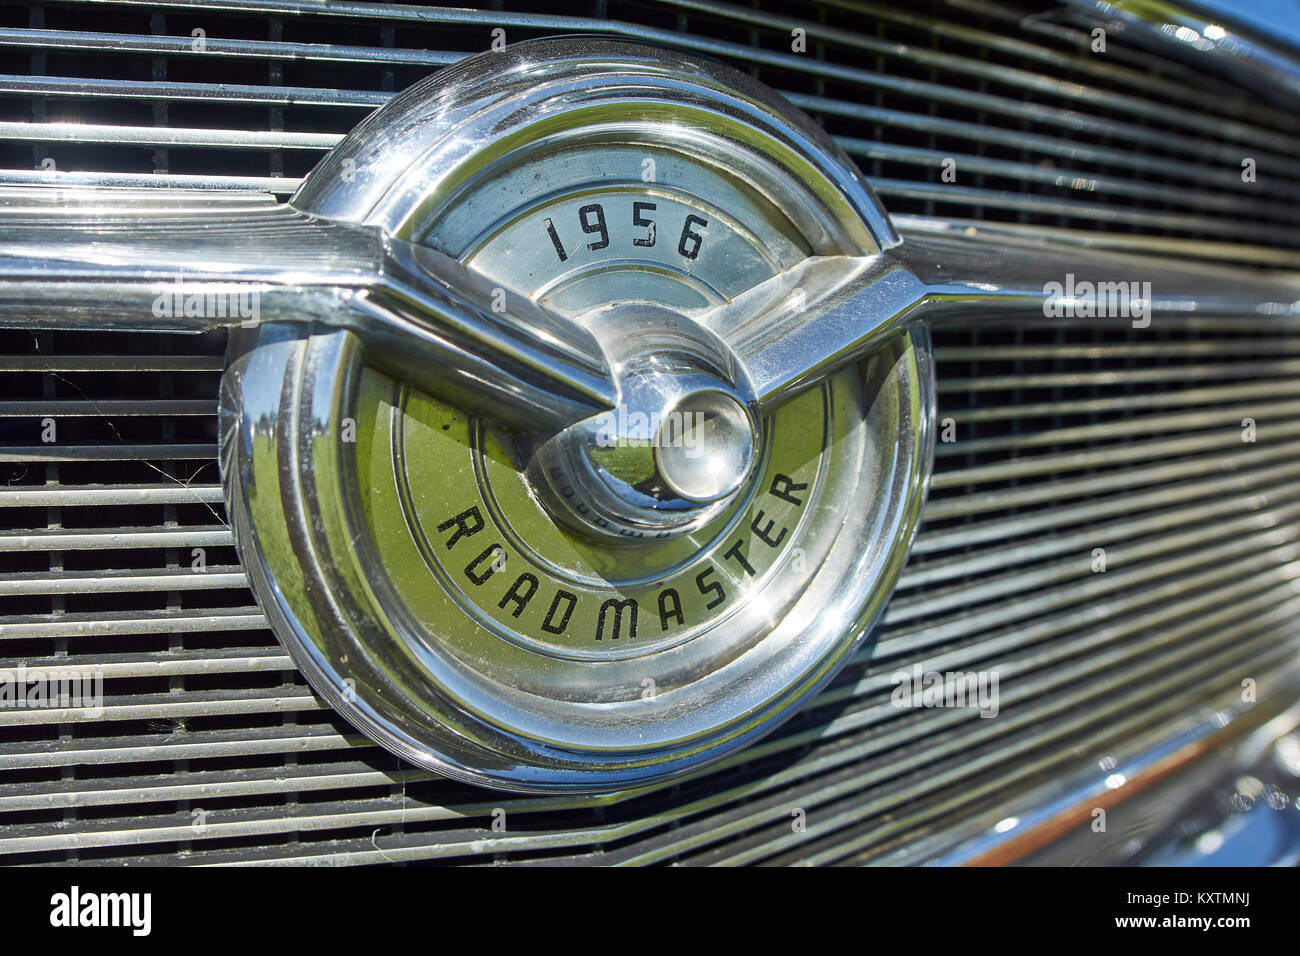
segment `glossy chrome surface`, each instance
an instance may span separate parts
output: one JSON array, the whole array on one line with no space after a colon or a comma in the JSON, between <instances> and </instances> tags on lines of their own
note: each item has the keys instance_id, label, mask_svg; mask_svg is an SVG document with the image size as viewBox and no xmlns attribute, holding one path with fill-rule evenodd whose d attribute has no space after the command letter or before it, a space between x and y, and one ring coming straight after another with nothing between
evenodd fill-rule
<instances>
[{"instance_id":1,"label":"glossy chrome surface","mask_svg":"<svg viewBox=\"0 0 1300 956\"><path fill-rule=\"evenodd\" d=\"M1217 4L1212 0L1198 4L1173 1L1153 3L1148 0L1065 0L1079 13L1160 52L1169 52L1237 80L1242 85L1282 104L1291 105L1300 94L1300 69L1295 50L1262 36L1248 25L1231 3Z\"/></svg>"},{"instance_id":2,"label":"glossy chrome surface","mask_svg":"<svg viewBox=\"0 0 1300 956\"><path fill-rule=\"evenodd\" d=\"M55 656L68 645L124 675L170 674L172 694L144 693L124 677L99 722L68 713L45 715L0 749L4 785L5 859L72 859L87 850L117 862L174 862L171 843L184 841L187 861L360 863L439 858L627 862L829 862L886 855L897 841L946 827L996 795L1026 791L1079 762L1078 742L1159 733L1204 703L1208 691L1294 657L1295 507L1295 320L1254 310L1257 302L1286 305L1288 288L1244 299L1241 314L1205 285L1215 309L1163 309L1147 332L1108 320L1051 324L1031 302L1033 275L1014 315L947 310L938 331L940 417L956 420L958 441L940 444L935 496L893 609L843 678L808 702L796 724L686 781L587 798L489 796L392 762L342 723L299 680L246 589L238 562L199 577L145 543L230 539L216 518L165 525L162 509L221 497L211 478L178 484L157 471L85 477L82 462L147 456L162 468L215 455L210 441L155 440L142 449L82 440L47 448L15 437L0 453L39 481L0 489L15 529L4 545L21 549L116 541L100 572L67 571L53 549L48 570L5 572L3 585L25 595L112 592L144 605L151 594L167 595L165 608L118 615L85 598L56 613L6 608L0 633ZM1211 87L1205 74L1144 58L1078 56L1070 42L1087 31L1027 29L1013 3L980 2L982 23L860 3L881 26L868 34L836 21L837 3L802 21L747 7L709 4L726 23L767 39L802 25L817 56L799 56L688 32L700 3L677 2L688 31L521 13L232 0L218 9L286 15L286 37L296 21L342 26L334 49L296 50L259 39L221 49L228 63L279 54L316 56L317 70L232 91L259 110L246 123L225 115L200 132L165 107L223 95L212 83L94 79L102 58L64 58L75 77L8 77L12 90L156 100L165 124L5 123L0 136L41 145L84 136L177 150L195 175L105 174L94 155L74 172L6 171L26 181L250 186L288 194L298 179L230 176L225 157L255 170L283 150L326 150L339 135L256 129L276 109L335 102L358 117L391 95L329 65L349 55L348 31L410 30L443 63L460 57L447 35L458 26L616 31L752 63L826 121L883 195L908 241L934 226L953 232L979 283L979 260L1002 262L1007 210L1035 225L1020 230L1065 267L1075 245L1109 249L1107 274L1134 278L1125 255L1159 250L1184 261L1170 278L1194 282L1200 270L1189 258L1296 269L1283 243L1291 233L1295 140L1281 113ZM85 390L79 410L182 425L180 399L127 399L113 390L114 367L186 383L214 361L203 349L140 330L92 357L54 329L90 314L64 311L41 322L40 355L6 354L0 369L39 383L61 375ZM950 711L901 714L889 707L889 673L899 660L938 667L1006 667L1006 718L987 722ZM1001 190L919 184L943 158L917 138L932 134L953 145L960 167L1014 180ZM6 405L12 415L76 412L70 392L42 400L39 387ZM1246 187L1232 168L1241 149L1261 150L1274 174ZM1108 575L1092 576L1077 555L1126 540ZM242 804L193 831L189 806L232 796ZM113 524L103 508L131 501L159 502L147 518ZM1248 413L1261 421L1260 444L1244 445L1224 424ZM128 32L118 5L99 4L108 46ZM9 40L59 50L63 30ZM1032 102L979 87L986 79L1032 92ZM992 218L957 223L922 214L928 201L954 216ZM495 807L531 822L498 833ZM59 823L29 824L29 813L61 808ZM1251 268L1222 276L1235 288L1261 276ZM791 808L808 811L808 831L791 833ZM1024 161L1012 162L987 145L1014 144ZM408 50L361 51L398 64ZM305 128L290 108L285 128ZM161 635L168 649L144 653Z\"/></svg>"},{"instance_id":3,"label":"glossy chrome surface","mask_svg":"<svg viewBox=\"0 0 1300 956\"><path fill-rule=\"evenodd\" d=\"M1294 866L1300 858L1300 814L1295 805L1300 792L1300 766L1295 759L1300 743L1300 708L1281 694L1264 707L1236 701L1189 715L1177 732L1141 736L1071 773L989 810L936 837L922 841L876 863L884 865L979 866L1027 865ZM1294 701L1296 669L1292 666L1281 679Z\"/></svg>"},{"instance_id":4,"label":"glossy chrome surface","mask_svg":"<svg viewBox=\"0 0 1300 956\"><path fill-rule=\"evenodd\" d=\"M261 298L258 330L234 338L224 394L223 459L236 540L253 585L299 665L337 709L407 759L468 779L525 789L604 789L679 774L766 731L830 675L861 636L900 567L924 488L929 389L922 336L896 330L918 319L1042 312L1052 281L1116 281L1119 265L1150 284L1143 315L1253 313L1276 318L1300 315L1300 282L1011 241L1000 243L997 258L970 232L916 231L900 244L850 163L811 123L739 74L672 54L606 42L528 44L439 74L390 102L334 150L288 207L217 199L218 216L197 218L189 199L125 195L106 228L103 200L14 194L2 214L10 228L0 249L0 309L56 322L84 310L88 288L110 300L110 315L140 315L142 295L158 296L160 253L185 291L205 298L243 282ZM785 539L781 553L806 559L814 551L817 571L780 578L795 589L783 597L766 585L769 612L733 611L711 638L663 643L664 652L601 652L538 643L539 631L521 630L479 608L428 552L433 530L416 531L408 555L379 542L432 521L401 482L390 493L408 503L386 518L357 495L366 459L354 463L343 430L360 418L363 437L390 427L400 436L382 473L403 475L411 458L434 450L406 435L412 418L402 397L389 412L360 398L367 364L496 423L524 429L530 440L487 437L528 471L551 520L624 541L691 535L706 572L711 558L757 574L737 542L717 536L750 506L743 491L780 412L809 390L837 406L836 384L855 364L877 354L866 399L867 433L899 445L871 448L840 421L843 408L827 419L824 461L858 461L859 479L877 487L884 476L888 492L854 493L854 479L826 471L816 492L875 502L854 525L879 545L837 557L832 542L864 537L815 523ZM549 278L542 258L499 253L515 248L518 225L548 214L560 219L566 187L545 170L558 149L565 174L609 203L647 186L615 171L642 168L647 151L665 168L650 177L651 195L672 211L679 195L701 227L720 216L717 196L751 206L747 228L768 232L764 242L733 233L741 245L712 273L708 255L672 281L711 290L696 302L668 291L655 311L610 312L601 281L676 260L594 266ZM731 395L726 401L772 420L726 430L712 462L734 460L718 482L692 483L689 462L652 445L650 458L606 454L593 442L593 416L618 410L657 421L692 394ZM640 571L642 589L657 580L661 627L685 619L676 588L684 555ZM600 604L593 634L618 638L633 577L586 599ZM435 516L449 549L484 526L479 507ZM509 562L498 543L464 567L477 587ZM541 630L564 633L578 599L558 588ZM519 616L540 586L531 572L518 578L499 603ZM448 618L413 597L441 585L463 608ZM234 316L160 316L163 328L233 324ZM750 480L793 488L786 470L769 463ZM419 559L429 565L424 578L394 579L394 567ZM743 242L777 252L746 267ZM593 571L579 562L560 579L573 588ZM814 582L857 581L818 600ZM561 264L567 257L551 218L545 218ZM462 634L467 612L488 639ZM616 566L595 566L597 578L620 581ZM604 149L605 160L588 164L583 150ZM529 549L538 531L512 530Z\"/></svg>"},{"instance_id":5,"label":"glossy chrome surface","mask_svg":"<svg viewBox=\"0 0 1300 956\"><path fill-rule=\"evenodd\" d=\"M127 191L37 188L7 190L0 200L7 235L0 242L0 325L191 330L279 321L319 322L356 331L378 364L465 405L491 407L495 416L557 427L613 406L615 399L602 351L588 332L506 290L500 291L447 257L368 228L323 220L264 198L235 195L214 197Z\"/></svg>"},{"instance_id":6,"label":"glossy chrome surface","mask_svg":"<svg viewBox=\"0 0 1300 956\"><path fill-rule=\"evenodd\" d=\"M35 594L108 587L141 603L154 587L188 587L178 608L114 614L88 595L63 614L11 612L0 619L0 634L51 649L62 639L104 663L141 673L164 668L184 690L162 695L107 682L106 713L97 721L69 713L31 715L73 721L74 737L51 749L41 722L5 727L32 737L5 743L0 765L8 778L0 809L11 819L41 808L96 809L61 826L10 824L0 849L7 861L96 851L122 862L175 862L170 841L192 839L188 863L362 864L435 859L473 863L487 853L589 863L823 863L872 858L981 812L986 801L1029 792L1139 736L1161 734L1252 673L1266 677L1295 659L1300 518L1292 504L1300 473L1286 401L1294 400L1300 348L1293 323L1221 321L1195 330L1171 316L1172 341L1156 343L1126 326L1095 325L1099 338L1061 345L1046 323L989 324L1024 341L991 341L950 334L937 346L939 418L956 417L959 440L937 459L936 485L892 608L840 677L771 737L683 780L595 797L513 795L454 785L392 759L336 717L303 682L276 678L292 661L275 643L248 590L222 592L218 572L243 577L242 568L168 568L161 553L123 547L125 575L44 570L21 583ZM1258 445L1215 429L1169 422L1143 438L1103 433L1085 453L1065 458L1053 449L1051 414L1008 403L996 380L1012 375L1015 362L1056 357L1063 364L1048 380L1066 409L1092 409L1098 425L1211 403L1261 421ZM126 336L110 355L78 355L79 332L33 356L5 357L5 367L59 368L97 402L114 397L112 373L67 371L88 366L214 368L193 336L171 346L155 336ZM935 670L997 668L1003 673L1003 710L996 721L958 710L900 711L890 705L891 673L915 661ZM94 447L61 447L62 483L10 487L0 500L19 523L24 502L69 502L62 513L67 534L103 514L97 497L132 495L132 487L84 487L73 467ZM1021 435L1047 442L1023 454L1016 485L964 460L972 412L1025 423ZM219 493L202 475L186 488L151 470L138 489L150 496ZM194 833L189 807L235 796L249 806L209 817L205 833ZM1106 575L1093 575L1079 556L1127 540ZM162 636L185 644L166 654L140 653L140 642ZM212 371L174 372L178 392L190 381L215 383ZM503 833L492 829L494 808L522 822ZM173 722L137 732L111 722L132 719ZM793 808L807 811L808 832L790 831ZM1174 366L1154 369L1148 357L1158 353ZM62 772L78 782L31 777Z\"/></svg>"},{"instance_id":7,"label":"glossy chrome surface","mask_svg":"<svg viewBox=\"0 0 1300 956\"><path fill-rule=\"evenodd\" d=\"M855 167L817 125L741 71L659 48L575 38L510 46L489 57L466 60L405 91L357 127L323 163L295 197L295 206L336 219L374 224L402 238L424 238L441 206L452 200L456 191L507 187L512 181L490 166L494 155L483 153L485 141L513 151L508 171L581 133L617 138L620 143L643 143L658 156L686 149L730 166L758 192L780 203L814 253L866 251L895 244L894 232ZM430 244L446 247L453 241L441 236ZM801 193L790 194L802 178Z\"/></svg>"},{"instance_id":8,"label":"glossy chrome surface","mask_svg":"<svg viewBox=\"0 0 1300 956\"><path fill-rule=\"evenodd\" d=\"M364 372L370 347L344 323L317 320L316 330L269 321L255 334L235 337L223 395L223 466L242 559L277 631L312 683L363 730L413 762L454 776L520 790L607 790L679 775L754 741L826 681L861 640L899 572L924 496L932 386L923 330L903 330L804 378L809 394L760 404L714 306L810 255L835 260L877 252L883 219L849 163L811 124L737 73L668 53L606 42L527 44L444 73L393 101L340 145L293 201L329 222L348 220L430 260L444 277L458 267L480 287L507 288L542 318L509 317L544 338L568 322L598 341L617 392L617 420L660 423L689 412L690 427L654 425L648 437L600 425L606 410L552 434L544 421L511 435L485 402L476 418ZM647 232L634 257L590 255L611 245L604 218L630 194L651 199L628 209ZM566 238L552 222L571 212L592 236L590 210L598 210L601 240ZM646 212L672 224L660 244ZM356 452L341 435L347 422L357 426ZM655 175L638 180L648 151Z\"/></svg>"},{"instance_id":9,"label":"glossy chrome surface","mask_svg":"<svg viewBox=\"0 0 1300 956\"><path fill-rule=\"evenodd\" d=\"M883 4L827 3L829 18L857 9L905 37L891 40L810 16L783 16L734 4L668 0L684 17L703 10L733 28L789 33L797 28L831 55L824 59L619 20L369 3L322 6L295 0L267 3L223 2L221 10L356 25L359 32L427 28L425 56L434 64L463 59L442 31L507 29L612 34L638 42L674 46L822 84L831 92L815 96L795 82L783 90L793 103L815 114L876 129L875 137L839 136L838 143L869 173L876 191L899 206L911 199L964 207L968 218L981 208L1046 216L1082 217L1089 233L1119 222L1145 233L1182 228L1236 243L1289 243L1296 220L1285 200L1295 189L1297 140L1286 112L1228 89L1205 90L1207 75L1164 63L1156 74L1129 51L1115 49L1104 59L1090 52L1088 31L1026 16L1014 3L980 0L976 15L933 16ZM354 78L312 86L275 81L261 85L106 80L91 76L6 77L13 91L186 103L227 98L276 110L300 104L337 104L360 119L392 94L348 87ZM300 185L298 179L231 176L220 162L204 174L176 174L0 170L0 181L245 188L291 193ZM8 136L39 144L84 127L86 136L128 137L165 148L194 138L188 128L104 132L104 125L29 123L11 127ZM304 44L287 50L272 41L244 40L227 49L214 37L223 59L244 64L291 52L322 63L321 76L347 59L349 45ZM245 130L205 130L203 142L219 141L254 164L270 150L310 148L294 135L263 131L254 145ZM950 155L963 169L1025 183L1016 190L976 188L963 178L939 189L932 175ZM106 29L96 43L125 51L143 45L138 35ZM1277 174L1243 185L1238 163L1246 153ZM28 48L54 42L64 31L20 31L9 43ZM958 141L950 153L899 145L918 134ZM1018 162L992 156L985 146L1013 142L1027 157ZM389 65L401 65L413 50L370 51ZM1035 98L983 91L986 83L1006 84ZM118 12L143 4L71 0ZM1009 68L977 53L984 49L1022 62ZM209 54L191 49L175 54L191 65ZM194 0L174 0L158 9L190 11ZM68 48L74 53L88 41L72 37ZM1103 162L1113 174L1097 175L1094 164ZM916 79L920 70L933 71L933 80ZM944 104L945 110L927 111L923 103ZM872 168L890 162L890 176Z\"/></svg>"},{"instance_id":10,"label":"glossy chrome surface","mask_svg":"<svg viewBox=\"0 0 1300 956\"><path fill-rule=\"evenodd\" d=\"M912 342L873 361L864 408L843 375L768 423L772 434L795 433L781 415L808 422L808 412L826 403L826 451L795 479L817 497L819 514L851 515L850 520L804 520L769 491L788 494L790 482L776 473L790 454L780 439L738 514L726 513L682 547L640 548L617 562L593 548L574 569L546 566L579 545L576 538L563 545L522 503L509 468L492 470L508 440L489 431L469 450L475 469L486 468L492 497L478 502L445 472L434 484L420 478L459 447L458 429L474 436L474 423L410 395L372 410L363 397L393 388L362 376L357 347L346 332L277 341L272 328L227 375L225 467L243 562L296 662L324 696L363 730L418 765L511 789L602 791L677 774L752 741L820 685L855 647L888 593L874 583L901 569L906 530L919 514L928 393L924 352ZM457 574L488 582L497 558L507 580L524 554L542 563L524 597L545 588L522 620L497 606L497 581L485 590L443 576ZM336 437L339 423L351 417L364 422L379 413L397 441L354 463ZM737 519L762 527L789 524L788 546L770 558L756 541L736 558ZM725 582L729 613L721 627L683 587L702 575L707 583ZM690 626L655 639L670 586ZM634 623L606 605L640 599L641 641ZM764 586L746 589L736 561L752 563ZM489 521L488 551L474 537ZM487 510L495 497L508 525ZM578 600L559 604L557 585ZM444 591L469 605L447 604Z\"/></svg>"},{"instance_id":11,"label":"glossy chrome surface","mask_svg":"<svg viewBox=\"0 0 1300 956\"><path fill-rule=\"evenodd\" d=\"M225 212L221 200L177 194L190 208L169 210L167 196L60 190L13 191L0 211L7 240L0 242L0 324L69 327L107 319L119 328L194 330L240 324L239 316L153 316L153 302L178 280L189 297L246 290L260 293L262 321L311 319L355 332L370 344L376 362L432 391L512 421L562 425L613 407L618 401L604 352L590 330L468 270L445 254L383 235L377 228L340 223L242 196ZM766 408L864 355L905 320L1016 311L1041 314L1050 285L1073 273L1079 282L1150 281L1150 316L1250 314L1279 317L1300 315L1300 281L1293 272L1258 273L1233 267L1053 246L1000 233L992 245L975 226L956 228L913 222L906 242L874 255L809 257L722 305L681 311L724 341L745 369L760 404ZM66 204L85 213L51 218L49 208ZM449 373L460 361L477 365L473 374ZM497 288L506 299L505 311L491 308ZM103 220L123 217L122 226L106 227ZM267 244L253 248L246 236Z\"/></svg>"}]
</instances>

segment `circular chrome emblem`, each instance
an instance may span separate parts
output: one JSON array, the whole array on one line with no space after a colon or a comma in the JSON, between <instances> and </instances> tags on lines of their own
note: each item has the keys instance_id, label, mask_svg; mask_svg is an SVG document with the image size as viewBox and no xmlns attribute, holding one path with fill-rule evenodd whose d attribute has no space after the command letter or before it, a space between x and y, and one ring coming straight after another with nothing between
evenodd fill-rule
<instances>
[{"instance_id":1,"label":"circular chrome emblem","mask_svg":"<svg viewBox=\"0 0 1300 956\"><path fill-rule=\"evenodd\" d=\"M537 415L483 398L472 345L433 395L406 380L347 327L273 324L234 333L223 393L223 471L239 552L276 632L316 690L362 731L410 761L464 780L518 790L609 791L686 773L765 734L823 685L858 645L890 594L919 515L930 456L930 358L921 330L892 332L865 360L773 386L800 340L770 323L776 297L788 322L808 300L834 296L816 277L839 262L862 262L893 241L887 222L852 166L808 118L737 71L662 51L603 41L543 41L471 58L398 96L338 145L292 201L305 214L367 226L438 264L430 288L481 303L471 341L501 343L507 326L561 351L567 341L593 341L613 399L595 410ZM526 372L533 352L512 359Z\"/></svg>"}]
</instances>

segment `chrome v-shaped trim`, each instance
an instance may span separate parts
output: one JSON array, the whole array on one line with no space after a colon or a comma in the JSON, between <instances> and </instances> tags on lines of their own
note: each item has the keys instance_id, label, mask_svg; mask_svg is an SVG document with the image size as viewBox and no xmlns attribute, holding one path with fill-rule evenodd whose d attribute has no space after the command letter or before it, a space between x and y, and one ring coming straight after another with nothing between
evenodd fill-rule
<instances>
[{"instance_id":1,"label":"chrome v-shaped trim","mask_svg":"<svg viewBox=\"0 0 1300 956\"><path fill-rule=\"evenodd\" d=\"M0 191L0 327L194 331L257 322L309 323L354 331L366 347L367 361L449 401L508 424L557 430L617 404L617 389L598 339L582 324L490 283L438 251L387 235L379 227L318 217L260 195L17 187ZM691 317L724 339L747 371L761 405L771 407L869 353L904 323L1013 313L1030 315L1078 305L1083 284L1121 284L1135 311L1138 328L1165 315L1300 317L1300 275L1044 243L1004 236L994 244L976 235L912 230L894 247L867 256L814 256L716 309ZM240 295L256 295L256 316L185 305Z\"/></svg>"}]
</instances>

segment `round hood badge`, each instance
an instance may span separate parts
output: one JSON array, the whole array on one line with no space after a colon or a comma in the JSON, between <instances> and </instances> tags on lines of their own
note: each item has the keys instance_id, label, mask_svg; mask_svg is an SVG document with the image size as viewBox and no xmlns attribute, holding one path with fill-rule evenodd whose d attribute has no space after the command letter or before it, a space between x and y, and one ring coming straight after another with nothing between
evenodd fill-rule
<instances>
[{"instance_id":1,"label":"round hood badge","mask_svg":"<svg viewBox=\"0 0 1300 956\"><path fill-rule=\"evenodd\" d=\"M474 783L526 791L606 792L683 774L732 752L771 730L826 683L860 643L894 586L919 516L930 459L932 387L928 344L920 326L893 329L861 360L789 370L845 276L898 239L850 162L808 118L740 72L673 53L606 41L538 41L468 59L403 93L364 122L321 163L292 202L303 215L372 230L404 292L383 298L358 289L348 322L276 322L234 331L222 392L222 471L239 554L276 633L314 688L361 731L411 762ZM403 335L437 339L447 363L402 374ZM416 299L443 310L437 330L418 320ZM360 334L368 311L386 316L385 334Z\"/></svg>"}]
</instances>

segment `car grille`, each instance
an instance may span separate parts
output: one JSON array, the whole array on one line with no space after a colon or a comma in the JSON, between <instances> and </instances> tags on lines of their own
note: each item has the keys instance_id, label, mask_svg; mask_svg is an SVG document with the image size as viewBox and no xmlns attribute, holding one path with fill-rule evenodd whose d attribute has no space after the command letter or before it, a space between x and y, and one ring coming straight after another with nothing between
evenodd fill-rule
<instances>
[{"instance_id":1,"label":"car grille","mask_svg":"<svg viewBox=\"0 0 1300 956\"><path fill-rule=\"evenodd\" d=\"M255 188L290 194L327 148L385 99L450 61L487 48L496 28L511 42L563 33L606 33L718 57L743 66L820 119L867 174L890 212L1295 248L1300 241L1300 118L1197 71L1110 38L1105 55L1092 53L1089 29L1072 23L1054 5L971 0L892 6L843 0L815 3L595 2L579 17L580 3L507 4L511 12L346 2L323 7L303 0L223 0L217 4L86 1L0 7L0 43L27 72L0 77L2 182L39 182L58 169L67 181ZM1256 182L1242 182L1242 160L1256 160ZM792 53L793 30L805 30L806 53ZM956 182L943 182L944 159L955 160Z\"/></svg>"},{"instance_id":2,"label":"car grille","mask_svg":"<svg viewBox=\"0 0 1300 956\"><path fill-rule=\"evenodd\" d=\"M470 862L748 863L915 861L930 839L1071 768L1229 702L1248 678L1273 687L1295 666L1300 604L1300 340L1290 319L1210 320L1161 316L1145 331L1114 320L997 320L935 328L940 437L926 518L882 627L836 680L774 736L688 781L598 798L513 796L465 786L414 769L365 741L314 696L277 643L248 591L224 518L215 458L217 390L224 336L0 330L0 667L78 666L104 674L104 712L0 710L0 860L11 863ZM1298 122L1202 75L1113 42L1104 64L1086 52L1087 31L1043 9L972 0L901 11L845 1L807 5L591 4L623 34L744 61L819 117L856 157L893 213L1083 231L1294 247ZM227 0L211 11L184 4L60 4L5 9L0 41L31 61L27 73L0 78L5 179L39 183L45 158L73 179L290 190L326 147L389 94L486 41L499 24L511 40L612 27L573 16L336 4L334 17L304 2ZM890 705L895 671L997 671L1002 710L990 721L967 709L901 710ZM1256 192L1242 187L1239 152L1247 147L1267 175ZM792 55L786 17L807 24L808 54ZM940 160L957 157L958 184L941 183ZM186 52L196 28L206 30L207 58Z\"/></svg>"}]
</instances>

